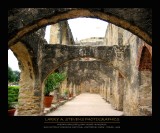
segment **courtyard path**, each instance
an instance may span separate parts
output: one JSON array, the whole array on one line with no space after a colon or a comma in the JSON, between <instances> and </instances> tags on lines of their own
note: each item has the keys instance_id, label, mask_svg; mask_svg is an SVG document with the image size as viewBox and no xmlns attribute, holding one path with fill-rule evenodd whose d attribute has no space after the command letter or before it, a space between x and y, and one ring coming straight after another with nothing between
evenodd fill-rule
<instances>
[{"instance_id":1,"label":"courtyard path","mask_svg":"<svg viewBox=\"0 0 160 133\"><path fill-rule=\"evenodd\" d=\"M47 114L45 115L48 116L120 116L124 113L122 111L118 111L113 109L111 106L111 104L107 103L100 95L96 94L87 93L83 93L77 96L72 100L67 102L54 111Z\"/></svg>"}]
</instances>

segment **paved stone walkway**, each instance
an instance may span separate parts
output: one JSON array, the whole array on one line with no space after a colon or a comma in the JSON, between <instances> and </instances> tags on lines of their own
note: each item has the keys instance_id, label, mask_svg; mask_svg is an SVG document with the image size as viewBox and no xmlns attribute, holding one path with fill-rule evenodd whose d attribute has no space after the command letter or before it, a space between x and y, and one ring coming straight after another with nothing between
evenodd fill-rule
<instances>
[{"instance_id":1,"label":"paved stone walkway","mask_svg":"<svg viewBox=\"0 0 160 133\"><path fill-rule=\"evenodd\" d=\"M77 96L72 100L67 102L54 111L47 114L45 115L48 116L120 116L124 113L122 111L118 111L113 109L111 106L111 104L107 103L100 95L96 94L87 93L83 93Z\"/></svg>"}]
</instances>

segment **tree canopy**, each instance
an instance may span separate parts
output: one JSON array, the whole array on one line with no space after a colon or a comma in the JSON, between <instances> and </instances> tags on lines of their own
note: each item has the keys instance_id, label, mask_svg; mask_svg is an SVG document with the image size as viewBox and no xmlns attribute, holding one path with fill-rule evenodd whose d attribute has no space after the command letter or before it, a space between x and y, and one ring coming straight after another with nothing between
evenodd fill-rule
<instances>
[{"instance_id":1,"label":"tree canopy","mask_svg":"<svg viewBox=\"0 0 160 133\"><path fill-rule=\"evenodd\" d=\"M11 67L10 68L8 64L8 81L11 82L18 82L20 78L20 72L18 71L13 71Z\"/></svg>"}]
</instances>

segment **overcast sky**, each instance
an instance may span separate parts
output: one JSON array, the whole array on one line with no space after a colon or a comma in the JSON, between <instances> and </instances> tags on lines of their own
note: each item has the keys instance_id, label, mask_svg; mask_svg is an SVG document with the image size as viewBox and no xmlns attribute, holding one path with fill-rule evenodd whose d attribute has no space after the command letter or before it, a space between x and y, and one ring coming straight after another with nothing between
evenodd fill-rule
<instances>
[{"instance_id":1,"label":"overcast sky","mask_svg":"<svg viewBox=\"0 0 160 133\"><path fill-rule=\"evenodd\" d=\"M104 21L98 19L86 18L75 18L77 19L72 19L68 20L69 25L71 29L74 40L76 40L76 37L78 41L82 39L93 37L104 37L108 23ZM18 62L16 58L13 54L11 50L8 50L8 63L11 68L15 71L15 70L20 71L19 69ZM46 34L45 37L47 41L48 42L49 42L50 26L47 26L46 30Z\"/></svg>"}]
</instances>

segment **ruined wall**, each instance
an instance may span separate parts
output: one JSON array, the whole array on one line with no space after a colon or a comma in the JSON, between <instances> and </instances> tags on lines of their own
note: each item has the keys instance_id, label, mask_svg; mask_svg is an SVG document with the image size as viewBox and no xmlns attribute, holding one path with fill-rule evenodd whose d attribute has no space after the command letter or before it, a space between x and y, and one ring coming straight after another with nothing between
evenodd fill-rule
<instances>
[{"instance_id":1,"label":"ruined wall","mask_svg":"<svg viewBox=\"0 0 160 133\"><path fill-rule=\"evenodd\" d=\"M107 29L105 35L103 44L109 46L117 45L122 46L129 45L129 43L130 39L133 34L124 29L110 23L109 23L107 27Z\"/></svg>"},{"instance_id":2,"label":"ruined wall","mask_svg":"<svg viewBox=\"0 0 160 133\"><path fill-rule=\"evenodd\" d=\"M90 57L102 60L107 64L112 65L116 65L117 70L119 66L118 67L116 63L114 60L116 59L115 55L115 51L114 47L110 46L86 46L68 45L51 45L49 44L44 46L43 53L42 71L42 80L44 80L48 74L52 72L53 70L57 68L64 63L77 58L84 57ZM123 62L122 60L122 64L127 64L129 65L127 57L124 58L126 58ZM126 65L124 68L124 66L120 68L124 73L128 72L126 70ZM128 49L127 49L123 52L126 53L127 53ZM121 49L123 49L123 45L122 47L118 47ZM128 66L127 67L128 69Z\"/></svg>"},{"instance_id":3,"label":"ruined wall","mask_svg":"<svg viewBox=\"0 0 160 133\"><path fill-rule=\"evenodd\" d=\"M109 79L109 89L107 93L107 101L111 103L111 104L114 109L123 111L123 104L124 94L124 90L125 88L124 83L126 80L120 73L119 71L115 70L113 72L112 78Z\"/></svg>"},{"instance_id":4,"label":"ruined wall","mask_svg":"<svg viewBox=\"0 0 160 133\"><path fill-rule=\"evenodd\" d=\"M126 107L124 111L127 115L138 115L142 116L147 115L151 115L152 113L152 103L151 105L152 97L152 87L151 89L152 84L150 81L147 85L143 85L140 83L141 79L145 80L145 83L147 80L151 81L152 75L151 77L151 72L150 70L150 75L146 75L144 76L139 68L139 62L141 65L142 60L139 60L139 56L141 57L143 52L139 53L139 48L140 50L143 46L144 47L145 42L143 41L139 38L131 33L124 31L124 37L129 39L125 39L124 42L126 44L128 43L130 46L130 81L129 88L127 88L124 103L124 107L126 104L127 108ZM142 111L143 109L141 111L142 105L143 107L145 106L149 107L148 111ZM145 61L146 64L150 64L150 66L152 65L150 61ZM143 106L141 103L141 101L143 101ZM142 97L147 97L147 99L145 98ZM147 106L148 104L150 106ZM148 90L147 88L148 85Z\"/></svg>"},{"instance_id":5,"label":"ruined wall","mask_svg":"<svg viewBox=\"0 0 160 133\"><path fill-rule=\"evenodd\" d=\"M88 45L92 45L90 46L97 45L103 45L104 39L103 37L93 37L89 38L83 39L77 42L76 41L76 45L86 45L84 46Z\"/></svg>"},{"instance_id":6,"label":"ruined wall","mask_svg":"<svg viewBox=\"0 0 160 133\"><path fill-rule=\"evenodd\" d=\"M131 67L129 71L130 71L129 79L132 83L130 85L131 88L135 88L137 89L133 89L125 88L125 95L123 105L124 103L124 109L123 109L125 114L130 115L138 114L138 112L136 112L138 108L137 106L138 104L138 92L137 90L138 86L136 86L138 82L136 77L138 71L136 69L135 71L136 58L137 54L136 53L137 49L137 45L135 42L136 38L130 33L126 31L125 31L118 27L112 24L108 24L108 25L104 41L104 44L108 46L119 45L130 45L130 43L132 44L131 48L130 55L129 54L131 60L130 61L131 65L135 67ZM106 93L111 95L109 97L108 95L108 100L112 105L114 108L118 108L117 106L119 101L118 100L119 95L118 90L119 86L119 79L117 75L118 73L116 72L114 73L113 73L115 77L114 79L110 79L110 89L108 93ZM135 72L134 74L132 73ZM132 41L131 39L132 37ZM134 98L133 96L134 94ZM133 83L135 84L132 84Z\"/></svg>"},{"instance_id":7,"label":"ruined wall","mask_svg":"<svg viewBox=\"0 0 160 133\"><path fill-rule=\"evenodd\" d=\"M71 30L67 21L62 21L53 25L51 25L50 32L50 39L49 43L52 44L56 44L69 45L73 45L74 43L74 41Z\"/></svg>"},{"instance_id":8,"label":"ruined wall","mask_svg":"<svg viewBox=\"0 0 160 133\"><path fill-rule=\"evenodd\" d=\"M63 82L60 92L63 92L64 89L67 88L71 91L69 92L74 92L74 95L78 95L78 94L87 92L90 93L100 93L105 100L107 97L107 88L108 86L107 81L110 76L112 76L112 74L113 68L106 65L101 61L93 60L89 61L79 60L74 60L60 67L58 70L61 71L67 70L67 81Z\"/></svg>"},{"instance_id":9,"label":"ruined wall","mask_svg":"<svg viewBox=\"0 0 160 133\"><path fill-rule=\"evenodd\" d=\"M124 41L124 43L129 45L130 47L130 67L129 74L130 72L129 81L128 89L127 87L125 91L124 108L125 106L124 111L126 115L139 115L139 105L138 98L139 100L139 95L138 91L139 93L138 86L139 88L138 75L137 61L138 53L138 48L137 39L139 38L134 35L126 31L124 31L124 38L127 38ZM139 45L141 45L140 43Z\"/></svg>"},{"instance_id":10,"label":"ruined wall","mask_svg":"<svg viewBox=\"0 0 160 133\"><path fill-rule=\"evenodd\" d=\"M144 43L143 47L142 48L141 56L139 60L139 68L138 66L139 74L139 102L140 110L139 108L140 114L141 115L146 115L144 116L152 115L152 52L151 54L152 48L148 46L148 45Z\"/></svg>"},{"instance_id":11,"label":"ruined wall","mask_svg":"<svg viewBox=\"0 0 160 133\"><path fill-rule=\"evenodd\" d=\"M45 32L45 28L42 28L35 32L22 38L18 43L10 47L13 52L17 58L19 62L20 69L21 69L19 85L20 85L20 89L19 92L17 112L16 115L21 116L30 116L34 115L34 116L43 114L43 98L42 94L43 94L41 79L41 69L42 55L42 51L41 51L44 44L48 42L44 39Z\"/></svg>"},{"instance_id":12,"label":"ruined wall","mask_svg":"<svg viewBox=\"0 0 160 133\"><path fill-rule=\"evenodd\" d=\"M128 69L126 68L128 72L129 73L127 77L128 81L126 81L122 75L118 76L120 74L114 74L116 78L112 81L110 79L110 85L111 83L110 89L108 93L107 100L111 103L114 108L121 110L123 109L124 113L124 115L146 115L151 114L152 107L151 103L152 99L151 88L151 71L149 72L144 72L140 71L138 64L141 62L140 59L142 53L138 50L143 48L145 43L141 39L129 32L123 29L112 24L108 24L108 26L105 37L104 42L104 44L108 46L113 45L122 46L128 46L130 47L128 56L129 62L130 65ZM148 66L151 67L151 59L150 61L146 59L143 64L147 64L148 65L143 68L148 68ZM151 47L146 44L145 46L149 49L148 53L152 51ZM119 88L123 88L123 91L119 91ZM113 93L109 92L114 88ZM141 82L145 81L145 85ZM114 87L112 87L112 83L114 83ZM109 96L109 93L113 95ZM121 93L122 97L119 97ZM148 109L144 109L144 107L146 108Z\"/></svg>"},{"instance_id":13,"label":"ruined wall","mask_svg":"<svg viewBox=\"0 0 160 133\"><path fill-rule=\"evenodd\" d=\"M60 24L58 23L55 24L50 26L50 38L49 43L52 44L60 44Z\"/></svg>"},{"instance_id":14,"label":"ruined wall","mask_svg":"<svg viewBox=\"0 0 160 133\"><path fill-rule=\"evenodd\" d=\"M107 28L104 39L104 45L110 46L117 45L118 39L118 28L114 25L109 23L107 27Z\"/></svg>"}]
</instances>

